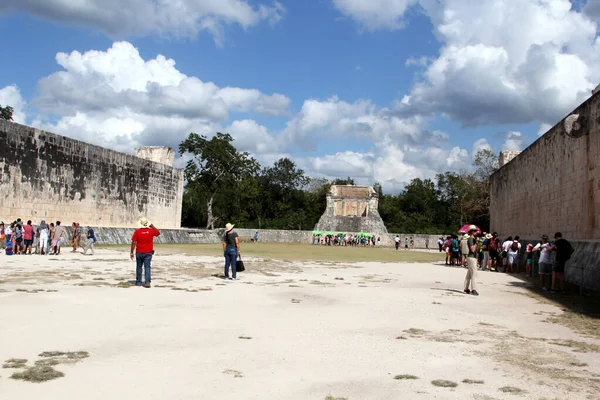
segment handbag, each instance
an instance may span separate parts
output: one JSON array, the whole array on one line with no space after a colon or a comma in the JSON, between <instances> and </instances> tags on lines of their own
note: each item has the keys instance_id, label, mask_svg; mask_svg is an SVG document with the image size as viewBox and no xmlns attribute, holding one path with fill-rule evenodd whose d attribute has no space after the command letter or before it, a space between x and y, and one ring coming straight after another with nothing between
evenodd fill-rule
<instances>
[{"instance_id":1,"label":"handbag","mask_svg":"<svg viewBox=\"0 0 600 400\"><path fill-rule=\"evenodd\" d=\"M239 256L238 254L238 258L236 261L236 272L241 272L245 271L245 267L243 261L240 254Z\"/></svg>"}]
</instances>

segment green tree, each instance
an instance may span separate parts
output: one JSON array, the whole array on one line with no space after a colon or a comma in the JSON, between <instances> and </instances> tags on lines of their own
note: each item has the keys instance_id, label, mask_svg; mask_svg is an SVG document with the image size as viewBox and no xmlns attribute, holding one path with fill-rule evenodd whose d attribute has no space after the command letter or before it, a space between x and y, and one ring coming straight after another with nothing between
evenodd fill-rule
<instances>
[{"instance_id":1,"label":"green tree","mask_svg":"<svg viewBox=\"0 0 600 400\"><path fill-rule=\"evenodd\" d=\"M232 144L233 139L230 135L219 132L209 140L206 136L191 133L179 146L179 151L181 155L189 153L192 157L187 163L185 169L185 177L192 190L195 190L203 194L206 213L206 228L214 229L215 223L219 220L219 216L214 214L213 207L216 196L226 188L232 186L236 187L244 178L252 176L258 171L259 165L247 152L239 153Z\"/></svg>"},{"instance_id":2,"label":"green tree","mask_svg":"<svg viewBox=\"0 0 600 400\"><path fill-rule=\"evenodd\" d=\"M13 114L14 110L11 106L7 106L3 107L0 104L0 119L11 121L13 120Z\"/></svg>"}]
</instances>

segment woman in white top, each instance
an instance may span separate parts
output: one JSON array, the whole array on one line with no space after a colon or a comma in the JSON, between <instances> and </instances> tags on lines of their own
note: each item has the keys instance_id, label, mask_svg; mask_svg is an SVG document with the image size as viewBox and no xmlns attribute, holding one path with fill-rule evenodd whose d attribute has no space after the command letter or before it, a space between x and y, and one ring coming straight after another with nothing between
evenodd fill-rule
<instances>
[{"instance_id":1,"label":"woman in white top","mask_svg":"<svg viewBox=\"0 0 600 400\"><path fill-rule=\"evenodd\" d=\"M49 235L49 228L45 221L42 220L40 224L39 231L39 245L40 255L44 255L47 254L46 249L47 251L47 247Z\"/></svg>"},{"instance_id":2,"label":"woman in white top","mask_svg":"<svg viewBox=\"0 0 600 400\"><path fill-rule=\"evenodd\" d=\"M538 260L540 281L543 290L547 290L547 287L545 283L545 277L548 276L548 281L550 281L550 277L552 273L552 267L551 250L550 252L551 244L548 240L548 236L544 234L541 238L542 242L537 244L532 250L540 252L539 262Z\"/></svg>"}]
</instances>

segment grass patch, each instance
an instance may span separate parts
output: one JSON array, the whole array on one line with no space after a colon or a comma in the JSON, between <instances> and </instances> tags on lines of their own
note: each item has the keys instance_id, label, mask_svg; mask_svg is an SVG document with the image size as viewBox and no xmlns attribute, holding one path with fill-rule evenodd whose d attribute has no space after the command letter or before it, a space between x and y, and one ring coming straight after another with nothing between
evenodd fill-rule
<instances>
[{"instance_id":1,"label":"grass patch","mask_svg":"<svg viewBox=\"0 0 600 400\"><path fill-rule=\"evenodd\" d=\"M438 302L434 302L436 301L432 302L432 304L436 305L440 305L443 303Z\"/></svg>"},{"instance_id":2,"label":"grass patch","mask_svg":"<svg viewBox=\"0 0 600 400\"><path fill-rule=\"evenodd\" d=\"M251 340L252 338L253 337L245 336L239 336L238 338L242 340Z\"/></svg>"},{"instance_id":3,"label":"grass patch","mask_svg":"<svg viewBox=\"0 0 600 400\"><path fill-rule=\"evenodd\" d=\"M572 340L555 340L550 342L551 344L559 346L572 348L573 352L584 353L594 352L599 353L600 351L600 345L592 344L584 342Z\"/></svg>"},{"instance_id":4,"label":"grass patch","mask_svg":"<svg viewBox=\"0 0 600 400\"><path fill-rule=\"evenodd\" d=\"M404 336L399 336L395 338L398 340L408 340L408 338Z\"/></svg>"},{"instance_id":5,"label":"grass patch","mask_svg":"<svg viewBox=\"0 0 600 400\"><path fill-rule=\"evenodd\" d=\"M10 359L5 361L3 365L3 368L7 369L12 368L16 369L23 368L25 367L28 360L26 359L20 359L12 358Z\"/></svg>"},{"instance_id":6,"label":"grass patch","mask_svg":"<svg viewBox=\"0 0 600 400\"><path fill-rule=\"evenodd\" d=\"M135 285L133 285L128 282L120 282L112 286L119 288L129 288Z\"/></svg>"},{"instance_id":7,"label":"grass patch","mask_svg":"<svg viewBox=\"0 0 600 400\"><path fill-rule=\"evenodd\" d=\"M43 382L59 378L64 377L64 373L56 370L50 366L34 366L28 368L24 371L12 374L10 378L17 380L23 380L29 382Z\"/></svg>"},{"instance_id":8,"label":"grass patch","mask_svg":"<svg viewBox=\"0 0 600 400\"><path fill-rule=\"evenodd\" d=\"M315 246L308 243L304 244L280 243L258 243L254 245L245 247L244 254L246 258L259 258L265 260L262 262L271 262L275 260L308 261L357 262L439 262L444 260L445 254L421 252L397 252L391 247L369 248L330 246ZM213 256L222 258L223 254L222 244L155 244L156 255L177 254L184 254L192 256L199 255ZM129 246L123 245L103 245L97 247L115 250L129 251Z\"/></svg>"},{"instance_id":9,"label":"grass patch","mask_svg":"<svg viewBox=\"0 0 600 400\"><path fill-rule=\"evenodd\" d=\"M86 351L67 352L59 351L47 351L39 354L39 357L46 358L57 358L59 357L72 360L80 360L89 357L89 353Z\"/></svg>"},{"instance_id":10,"label":"grass patch","mask_svg":"<svg viewBox=\"0 0 600 400\"><path fill-rule=\"evenodd\" d=\"M584 367L589 365L587 363L579 362L575 361L577 362L571 362L569 363L571 366L580 367Z\"/></svg>"},{"instance_id":11,"label":"grass patch","mask_svg":"<svg viewBox=\"0 0 600 400\"><path fill-rule=\"evenodd\" d=\"M36 366L55 366L61 363L60 362L57 358L44 358L42 359L36 360L35 363Z\"/></svg>"},{"instance_id":12,"label":"grass patch","mask_svg":"<svg viewBox=\"0 0 600 400\"><path fill-rule=\"evenodd\" d=\"M345 397L334 397L330 395L329 395L327 396L326 396L324 400L349 400Z\"/></svg>"},{"instance_id":13,"label":"grass patch","mask_svg":"<svg viewBox=\"0 0 600 400\"><path fill-rule=\"evenodd\" d=\"M484 384L486 383L482 380L476 380L468 379L464 379L462 382L466 384Z\"/></svg>"},{"instance_id":14,"label":"grass patch","mask_svg":"<svg viewBox=\"0 0 600 400\"><path fill-rule=\"evenodd\" d=\"M420 379L416 376L407 374L402 374L404 375L398 375L394 376L394 379L397 380L413 380Z\"/></svg>"},{"instance_id":15,"label":"grass patch","mask_svg":"<svg viewBox=\"0 0 600 400\"><path fill-rule=\"evenodd\" d=\"M292 303L297 304L301 302L301 300L297 299L293 299L295 298L291 299L291 301Z\"/></svg>"},{"instance_id":16,"label":"grass patch","mask_svg":"<svg viewBox=\"0 0 600 400\"><path fill-rule=\"evenodd\" d=\"M450 388L454 388L458 386L458 384L452 381L446 380L435 380L431 381L431 384L438 387Z\"/></svg>"},{"instance_id":17,"label":"grass patch","mask_svg":"<svg viewBox=\"0 0 600 400\"><path fill-rule=\"evenodd\" d=\"M428 331L421 329L415 328L411 328L409 329L403 331L403 332L413 336L422 336L428 333Z\"/></svg>"},{"instance_id":18,"label":"grass patch","mask_svg":"<svg viewBox=\"0 0 600 400\"><path fill-rule=\"evenodd\" d=\"M527 393L526 391L517 387L508 386L504 386L499 389L500 392L512 394L516 395L521 394Z\"/></svg>"},{"instance_id":19,"label":"grass patch","mask_svg":"<svg viewBox=\"0 0 600 400\"><path fill-rule=\"evenodd\" d=\"M235 370L228 369L223 371L224 374L232 375L236 378L243 378L243 373L239 371Z\"/></svg>"}]
</instances>

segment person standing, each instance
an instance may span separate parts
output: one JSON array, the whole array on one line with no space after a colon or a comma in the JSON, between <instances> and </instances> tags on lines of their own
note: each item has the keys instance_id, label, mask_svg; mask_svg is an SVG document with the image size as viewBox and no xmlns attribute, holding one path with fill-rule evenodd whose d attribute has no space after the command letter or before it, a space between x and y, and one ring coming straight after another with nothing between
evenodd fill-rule
<instances>
[{"instance_id":1,"label":"person standing","mask_svg":"<svg viewBox=\"0 0 600 400\"><path fill-rule=\"evenodd\" d=\"M398 250L400 246L400 242L401 240L399 236L397 235L394 240L395 244L395 250Z\"/></svg>"},{"instance_id":2,"label":"person standing","mask_svg":"<svg viewBox=\"0 0 600 400\"><path fill-rule=\"evenodd\" d=\"M49 234L49 230L48 226L45 221L46 220L42 220L40 223L39 230L39 254L42 255L46 255L48 254L47 249Z\"/></svg>"},{"instance_id":3,"label":"person standing","mask_svg":"<svg viewBox=\"0 0 600 400\"><path fill-rule=\"evenodd\" d=\"M429 250L429 244L430 240L429 237L427 237L425 243L426 250Z\"/></svg>"},{"instance_id":4,"label":"person standing","mask_svg":"<svg viewBox=\"0 0 600 400\"><path fill-rule=\"evenodd\" d=\"M467 258L467 268L468 270L465 278L464 287L465 287L464 292L470 294L477 296L480 294L476 291L477 257L477 240L475 236L478 230L477 226L471 225L468 233L469 237L467 240L468 251Z\"/></svg>"},{"instance_id":5,"label":"person standing","mask_svg":"<svg viewBox=\"0 0 600 400\"><path fill-rule=\"evenodd\" d=\"M520 273L520 259L521 245L519 241L520 237L516 235L509 247L508 252L508 268L511 273Z\"/></svg>"},{"instance_id":6,"label":"person standing","mask_svg":"<svg viewBox=\"0 0 600 400\"><path fill-rule=\"evenodd\" d=\"M555 261L552 268L552 273L551 292L556 293L556 278L558 277L560 281L560 292L565 292L565 278L564 274L565 270L565 264L570 258L574 250L570 242L563 238L561 232L556 232L554 236L555 241L550 250L556 252Z\"/></svg>"},{"instance_id":7,"label":"person standing","mask_svg":"<svg viewBox=\"0 0 600 400\"><path fill-rule=\"evenodd\" d=\"M226 231L224 235L222 240L222 244L224 252L225 263L224 268L224 279L235 280L237 275L236 264L237 259L239 255L241 255L240 249L239 238L237 233L233 231L234 225L227 223L225 229ZM229 274L229 270L231 266L231 276L230 278Z\"/></svg>"},{"instance_id":8,"label":"person standing","mask_svg":"<svg viewBox=\"0 0 600 400\"><path fill-rule=\"evenodd\" d=\"M140 228L133 233L131 246L130 259L134 261L134 255L135 253L136 267L136 286L143 286L146 288L151 288L151 261L154 253L153 244L154 237L161 235L159 231L154 225L150 223L146 217L142 217L140 220ZM144 281L142 284L142 265L144 268Z\"/></svg>"},{"instance_id":9,"label":"person standing","mask_svg":"<svg viewBox=\"0 0 600 400\"><path fill-rule=\"evenodd\" d=\"M534 252L540 252L539 261L538 260L540 282L541 286L544 291L548 290L549 284L547 287L545 280L545 276L551 276L552 272L551 251L551 245L549 242L549 237L544 234L541 238L542 241L536 245L533 249Z\"/></svg>"},{"instance_id":10,"label":"person standing","mask_svg":"<svg viewBox=\"0 0 600 400\"><path fill-rule=\"evenodd\" d=\"M83 254L86 255L88 250L91 250L91 255L94 255L94 246L96 242L96 239L94 231L90 226L87 226L87 242L86 247L84 250Z\"/></svg>"},{"instance_id":11,"label":"person standing","mask_svg":"<svg viewBox=\"0 0 600 400\"><path fill-rule=\"evenodd\" d=\"M34 233L34 229L32 225L32 221L28 220L26 225L24 226L23 227L23 234L24 250L23 254L27 254L31 255L32 248L33 244Z\"/></svg>"},{"instance_id":12,"label":"person standing","mask_svg":"<svg viewBox=\"0 0 600 400\"><path fill-rule=\"evenodd\" d=\"M61 226L61 221L56 221L56 227L55 227L53 236L52 245L54 253L54 255L60 255L61 243L62 239L67 236L67 229L63 226Z\"/></svg>"},{"instance_id":13,"label":"person standing","mask_svg":"<svg viewBox=\"0 0 600 400\"><path fill-rule=\"evenodd\" d=\"M482 270L486 271L486 268L489 272L491 269L490 248L490 244L493 237L493 236L489 233L485 235L482 245L483 260L482 263Z\"/></svg>"}]
</instances>

